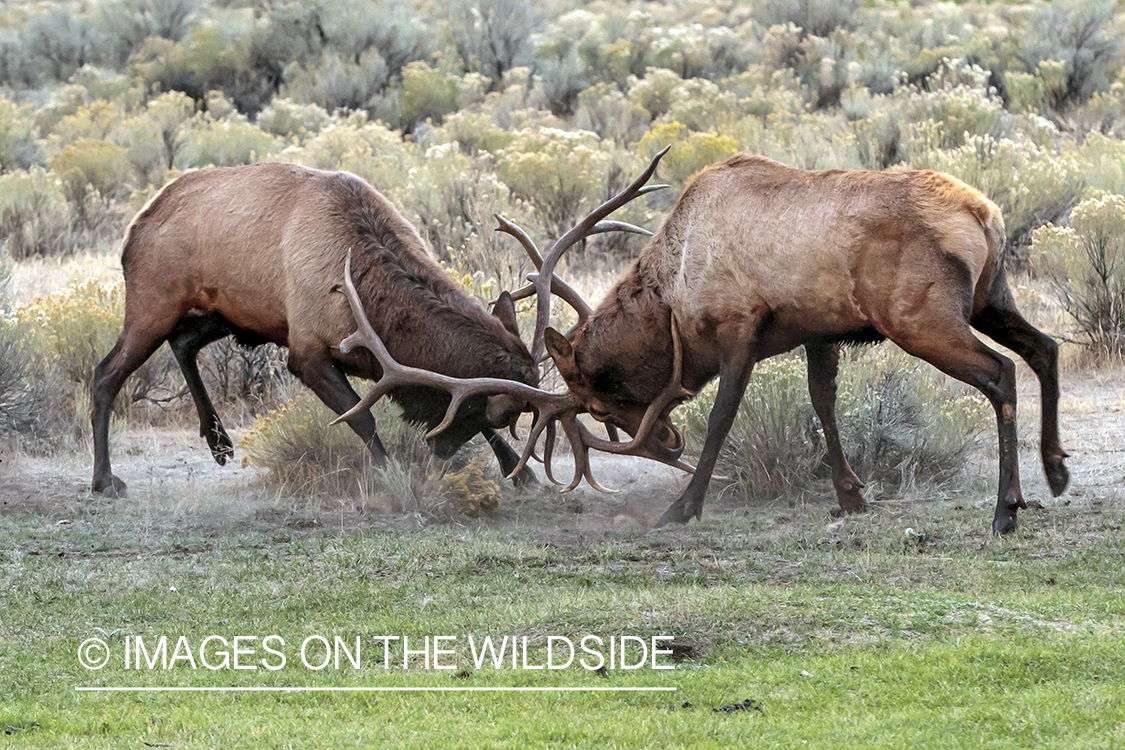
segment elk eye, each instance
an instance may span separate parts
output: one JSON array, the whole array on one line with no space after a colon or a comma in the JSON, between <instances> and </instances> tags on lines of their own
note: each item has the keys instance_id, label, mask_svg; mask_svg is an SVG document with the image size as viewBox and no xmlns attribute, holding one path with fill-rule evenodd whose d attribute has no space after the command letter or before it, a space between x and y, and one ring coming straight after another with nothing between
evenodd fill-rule
<instances>
[{"instance_id":1,"label":"elk eye","mask_svg":"<svg viewBox=\"0 0 1125 750\"><path fill-rule=\"evenodd\" d=\"M607 419L610 415L609 412L594 406L589 406L588 411L594 418L600 421Z\"/></svg>"}]
</instances>

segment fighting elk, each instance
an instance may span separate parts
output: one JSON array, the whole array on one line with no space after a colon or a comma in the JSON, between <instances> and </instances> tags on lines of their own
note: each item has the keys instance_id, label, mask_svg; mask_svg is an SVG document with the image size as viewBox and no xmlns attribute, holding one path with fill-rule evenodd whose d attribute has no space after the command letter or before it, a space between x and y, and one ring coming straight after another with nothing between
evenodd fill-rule
<instances>
[{"instance_id":1,"label":"fighting elk","mask_svg":"<svg viewBox=\"0 0 1125 750\"><path fill-rule=\"evenodd\" d=\"M951 376L979 389L995 408L999 434L999 492L992 530L999 535L1014 530L1023 501L1018 474L1014 364L973 335L974 328L1021 355L1035 372L1041 384L1041 457L1051 493L1059 496L1070 481L1058 435L1057 344L1019 316L1003 268L1005 233L1000 210L979 192L950 176L933 172L804 171L762 157L739 155L696 174L642 255L595 310L577 301L581 324L566 336L546 326L551 288L562 288L553 272L558 259L612 211L643 193L662 151L636 181L561 237L540 261L535 283L515 296L537 295L539 312L531 357L551 356L570 391L554 408L590 480L585 453L590 447L674 461L683 442L668 416L672 409L718 375L719 384L698 466L685 490L660 518L659 525L700 517L708 483L755 363L803 344L808 356L810 396L824 429L838 502L845 512L862 508L861 484L843 455L835 425L835 382L839 342L889 340ZM583 411L634 436L628 446L594 438L573 416ZM517 237L535 261L539 252L525 232L502 221L501 229Z\"/></svg>"},{"instance_id":2,"label":"fighting elk","mask_svg":"<svg viewBox=\"0 0 1125 750\"><path fill-rule=\"evenodd\" d=\"M108 445L110 408L125 379L167 340L181 368L200 417L200 431L220 466L232 455L232 446L200 378L196 357L202 347L229 334L246 346L270 342L289 348L288 369L339 415L360 401L345 375L377 379L383 372L369 352L342 352L338 345L354 326L347 302L332 291L339 286L339 271L349 250L354 253L357 287L374 325L399 361L451 376L500 378L525 384L537 383L536 367L518 333L513 302L504 294L491 316L459 290L429 256L417 232L380 193L354 175L283 164L262 164L189 173L166 185L139 213L125 233L122 262L126 286L124 328L114 348L96 368L93 386L94 491L113 497L125 494L125 484L111 473ZM467 400L430 447L444 459L479 432L485 436L505 473L525 482L535 478L496 430L515 422L524 404L503 394ZM408 420L434 428L447 412L448 395L422 385L405 385L390 392ZM349 414L346 422L362 438L376 465L387 460L372 415L368 412Z\"/></svg>"},{"instance_id":3,"label":"fighting elk","mask_svg":"<svg viewBox=\"0 0 1125 750\"><path fill-rule=\"evenodd\" d=\"M698 467L686 489L659 522L684 522L701 514L707 484L755 362L802 345L807 349L813 405L825 429L837 496L845 511L860 506L859 483L843 455L835 429L835 379L838 342L887 340L982 392L995 409L999 435L999 491L992 531L1000 535L1015 529L1017 510L1026 506L1020 488L1017 451L1015 370L1012 362L975 337L973 327L1022 356L1041 383L1041 457L1052 494L1061 494L1070 480L1058 434L1057 344L1020 317L1002 267L1006 233L999 209L979 192L950 176L933 172L808 171L793 169L763 157L739 155L703 170L689 183L667 220L630 270L569 340L548 330L545 344L579 407L634 434L647 405L657 397L672 366L674 325L683 339L683 386L693 392L718 374L719 385Z\"/></svg>"}]
</instances>

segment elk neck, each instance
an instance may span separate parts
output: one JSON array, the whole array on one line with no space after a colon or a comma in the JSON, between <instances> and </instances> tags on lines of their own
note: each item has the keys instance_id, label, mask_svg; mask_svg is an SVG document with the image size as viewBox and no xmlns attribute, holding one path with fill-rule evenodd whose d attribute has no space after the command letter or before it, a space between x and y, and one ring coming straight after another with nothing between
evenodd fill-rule
<instances>
[{"instance_id":1,"label":"elk neck","mask_svg":"<svg viewBox=\"0 0 1125 750\"><path fill-rule=\"evenodd\" d=\"M355 195L339 204L349 215L341 217L340 225L350 227L355 283L373 326L386 343L393 357L401 363L455 377L500 377L536 385L536 370L525 344L471 298L463 292L428 254L417 231L395 211L382 209L383 197L356 180Z\"/></svg>"}]
</instances>

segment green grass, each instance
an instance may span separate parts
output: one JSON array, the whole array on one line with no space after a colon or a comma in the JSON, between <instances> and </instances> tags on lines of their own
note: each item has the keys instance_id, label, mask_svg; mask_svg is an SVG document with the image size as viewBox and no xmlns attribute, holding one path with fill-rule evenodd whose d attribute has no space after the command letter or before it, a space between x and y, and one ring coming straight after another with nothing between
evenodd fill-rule
<instances>
[{"instance_id":1,"label":"green grass","mask_svg":"<svg viewBox=\"0 0 1125 750\"><path fill-rule=\"evenodd\" d=\"M988 508L932 502L888 507L835 525L821 509L765 509L650 534L577 535L542 508L558 499L544 494L522 506L541 506L535 523L509 515L488 524L411 529L383 518L350 528L302 533L267 519L226 524L203 509L87 505L61 526L55 516L0 516L0 725L12 747L293 747L558 747L1108 748L1125 746L1125 550L1120 509L1060 502L1023 514L1025 527L1009 540L987 538ZM680 661L669 671L472 669L466 636L577 636L672 635ZM195 645L208 635L282 635L289 664L281 671L126 670L119 661L124 636L186 636ZM100 685L179 686L671 686L676 693L484 693L92 694L73 688ZM457 635L458 670L384 669L371 635ZM297 645L313 634L364 639L364 666L312 671L300 665ZM96 628L107 632L116 659L97 673L81 668L75 650ZM764 711L716 713L710 709L752 698ZM907 525L927 535L923 542L903 534Z\"/></svg>"}]
</instances>

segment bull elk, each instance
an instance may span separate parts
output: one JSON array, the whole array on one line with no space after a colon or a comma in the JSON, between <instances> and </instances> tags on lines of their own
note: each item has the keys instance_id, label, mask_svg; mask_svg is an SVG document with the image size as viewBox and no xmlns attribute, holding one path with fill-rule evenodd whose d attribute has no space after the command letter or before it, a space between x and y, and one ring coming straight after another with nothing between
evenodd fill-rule
<instances>
[{"instance_id":1,"label":"bull elk","mask_svg":"<svg viewBox=\"0 0 1125 750\"><path fill-rule=\"evenodd\" d=\"M229 334L247 346L269 342L288 347L288 369L339 415L360 401L346 375L377 379L383 371L368 351L342 352L338 345L354 326L345 298L331 291L339 286L339 270L349 249L354 253L357 285L373 325L387 340L395 358L414 366L456 377L494 377L526 384L537 383L536 366L519 337L512 300L504 295L491 315L460 291L429 256L418 233L381 194L354 174L320 171L287 164L260 164L188 173L167 185L141 210L124 235L122 263L126 287L125 325L114 347L96 368L92 393L94 456L93 491L114 497L124 494L126 484L111 473L108 445L110 408L125 379L167 341L184 375L200 419L200 431L219 465L232 455L232 444L205 390L195 358L202 347ZM484 435L506 474L513 474L520 459L496 430L513 422L524 404L502 394L469 399L430 444L439 457L448 457L478 432ZM407 385L390 391L407 420L434 428L446 413L449 396L424 385ZM379 465L387 459L371 413L355 413L346 419ZM521 464L516 480L534 481L531 471Z\"/></svg>"},{"instance_id":2,"label":"bull elk","mask_svg":"<svg viewBox=\"0 0 1125 750\"><path fill-rule=\"evenodd\" d=\"M740 155L702 170L689 183L665 222L641 255L595 310L575 299L581 323L567 336L547 327L550 291L566 288L553 272L558 259L608 214L644 192L662 151L639 179L558 239L542 259L528 235L501 220L501 228L517 237L540 268L533 284L515 296L538 295L538 318L531 356L551 355L570 392L554 408L590 481L585 453L590 447L675 461L684 443L668 417L672 409L718 375L718 388L698 466L684 491L657 522L661 525L700 517L709 480L755 363L803 345L807 353L810 397L824 430L838 503L845 512L862 508L861 484L843 454L834 420L839 343L889 341L982 392L995 409L999 436L999 491L992 531L999 535L1016 529L1018 508L1026 507L1018 477L1015 365L974 336L974 328L1023 357L1041 382L1041 457L1051 493L1059 496L1070 481L1058 435L1057 344L1019 315L1004 273L1005 231L1000 210L981 193L950 176L930 171L885 172L796 170L763 157ZM597 439L573 419L581 411L634 436L628 445Z\"/></svg>"}]
</instances>

